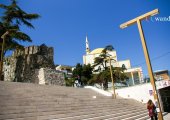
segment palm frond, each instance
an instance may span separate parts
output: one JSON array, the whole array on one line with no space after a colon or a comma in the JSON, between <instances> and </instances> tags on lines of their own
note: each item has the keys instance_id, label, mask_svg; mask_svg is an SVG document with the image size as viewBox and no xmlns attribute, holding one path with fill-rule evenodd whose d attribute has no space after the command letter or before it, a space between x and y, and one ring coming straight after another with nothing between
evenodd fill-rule
<instances>
[{"instance_id":1,"label":"palm frond","mask_svg":"<svg viewBox=\"0 0 170 120\"><path fill-rule=\"evenodd\" d=\"M38 14L24 14L23 17L28 20L36 19L40 17Z\"/></svg>"},{"instance_id":2,"label":"palm frond","mask_svg":"<svg viewBox=\"0 0 170 120\"><path fill-rule=\"evenodd\" d=\"M6 43L5 50L6 51L12 50L19 49L23 50L24 48L24 46L20 44L16 41L12 41L14 40L10 41L10 43L8 42Z\"/></svg>"},{"instance_id":3,"label":"palm frond","mask_svg":"<svg viewBox=\"0 0 170 120\"><path fill-rule=\"evenodd\" d=\"M32 42L31 38L26 34L22 32L11 32L10 36L15 39L22 41Z\"/></svg>"},{"instance_id":4,"label":"palm frond","mask_svg":"<svg viewBox=\"0 0 170 120\"><path fill-rule=\"evenodd\" d=\"M17 3L17 1L15 0L11 0L12 4L12 5L16 5Z\"/></svg>"},{"instance_id":5,"label":"palm frond","mask_svg":"<svg viewBox=\"0 0 170 120\"><path fill-rule=\"evenodd\" d=\"M3 4L0 4L0 8L7 9L7 6Z\"/></svg>"},{"instance_id":6,"label":"palm frond","mask_svg":"<svg viewBox=\"0 0 170 120\"><path fill-rule=\"evenodd\" d=\"M29 27L34 28L34 26L29 22L22 18L21 20L25 25Z\"/></svg>"},{"instance_id":7,"label":"palm frond","mask_svg":"<svg viewBox=\"0 0 170 120\"><path fill-rule=\"evenodd\" d=\"M110 51L114 50L114 49L112 45L108 45L104 48L108 51Z\"/></svg>"}]
</instances>

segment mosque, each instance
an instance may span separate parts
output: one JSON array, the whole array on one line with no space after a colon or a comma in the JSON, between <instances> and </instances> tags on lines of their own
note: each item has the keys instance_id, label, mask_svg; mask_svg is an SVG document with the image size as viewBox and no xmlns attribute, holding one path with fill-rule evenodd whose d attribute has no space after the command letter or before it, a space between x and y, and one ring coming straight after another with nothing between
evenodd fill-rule
<instances>
[{"instance_id":1,"label":"mosque","mask_svg":"<svg viewBox=\"0 0 170 120\"><path fill-rule=\"evenodd\" d=\"M136 67L132 68L131 65L129 58L128 60L118 60L117 57L116 50L111 50L113 51L108 51L109 56L115 60L113 60L111 61L111 65L114 67L122 67L122 65L126 65L125 66L127 70L125 72L129 78L127 81L127 84L130 86L136 85L142 83L143 81L143 77L142 68L140 67ZM83 64L89 64L94 65L94 59L99 56L102 52L102 50L105 48L97 48L91 51L89 46L89 42L87 36L86 37L86 53L87 54L83 55ZM102 70L103 68L103 66L101 65L99 65L94 68L94 69L98 69ZM108 64L110 63L106 63ZM110 65L106 65L108 66Z\"/></svg>"}]
</instances>

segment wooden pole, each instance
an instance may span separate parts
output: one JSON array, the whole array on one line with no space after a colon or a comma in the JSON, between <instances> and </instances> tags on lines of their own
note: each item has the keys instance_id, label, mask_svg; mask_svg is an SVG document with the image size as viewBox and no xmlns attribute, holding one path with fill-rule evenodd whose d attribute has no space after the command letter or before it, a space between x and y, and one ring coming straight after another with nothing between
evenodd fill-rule
<instances>
[{"instance_id":1,"label":"wooden pole","mask_svg":"<svg viewBox=\"0 0 170 120\"><path fill-rule=\"evenodd\" d=\"M158 96L156 88L154 76L152 70L152 68L149 55L147 47L145 40L145 39L142 27L140 20L137 20L137 23L138 27L141 40L144 53L144 54L146 61L147 66L150 78L151 83L153 88L154 96L155 101L157 101L159 109L159 111L158 116L159 120L163 120L162 112L161 107Z\"/></svg>"}]
</instances>

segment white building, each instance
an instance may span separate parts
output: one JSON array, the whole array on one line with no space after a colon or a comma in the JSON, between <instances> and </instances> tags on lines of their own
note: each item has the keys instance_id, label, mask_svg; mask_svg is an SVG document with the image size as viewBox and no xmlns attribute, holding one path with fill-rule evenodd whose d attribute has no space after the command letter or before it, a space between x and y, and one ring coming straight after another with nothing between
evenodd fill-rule
<instances>
[{"instance_id":1,"label":"white building","mask_svg":"<svg viewBox=\"0 0 170 120\"><path fill-rule=\"evenodd\" d=\"M114 50L110 51L108 51L108 55L109 53L110 57L114 59L114 60L111 61L111 65L114 67L122 67L122 65L126 65L125 66L127 70L125 72L129 78L128 82L127 82L130 86L133 85L138 84L142 82L143 82L143 78L142 69L141 67L132 68L131 65L130 60L124 60L118 61L116 51ZM86 53L87 54L83 55L83 64L89 64L94 65L94 62L95 58L99 56L102 52L104 48L97 48L91 51L89 46L89 42L87 36L86 37ZM103 70L103 66L101 65L99 65L94 68L95 70L98 69L99 69ZM109 63L107 63L107 66L109 66Z\"/></svg>"},{"instance_id":2,"label":"white building","mask_svg":"<svg viewBox=\"0 0 170 120\"><path fill-rule=\"evenodd\" d=\"M74 68L74 67L66 65L58 65L58 67L57 65L55 69L58 71L61 71L65 73L66 77L68 77L68 79L72 77L72 72Z\"/></svg>"}]
</instances>

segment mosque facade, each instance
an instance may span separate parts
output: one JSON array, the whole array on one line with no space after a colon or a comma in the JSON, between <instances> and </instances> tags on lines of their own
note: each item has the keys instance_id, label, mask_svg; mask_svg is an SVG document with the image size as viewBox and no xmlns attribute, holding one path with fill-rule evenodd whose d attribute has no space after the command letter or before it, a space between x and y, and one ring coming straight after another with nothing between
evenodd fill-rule
<instances>
[{"instance_id":1,"label":"mosque facade","mask_svg":"<svg viewBox=\"0 0 170 120\"><path fill-rule=\"evenodd\" d=\"M136 85L142 83L143 81L143 77L142 68L140 67L131 67L131 64L129 59L125 60L119 60L117 59L117 55L116 50L111 50L113 51L108 51L109 56L114 60L111 60L111 65L114 67L122 67L123 64L125 66L127 70L125 70L126 75L130 78L127 80L127 84L130 86ZM83 64L89 64L94 65L94 61L96 57L100 57L99 56L102 52L104 48L97 48L91 51L89 46L89 42L87 36L86 37L86 53L87 54L83 55ZM102 65L99 65L95 67L94 70L96 69L100 69L102 71L104 69ZM107 66L109 66L109 63L107 63Z\"/></svg>"}]
</instances>

